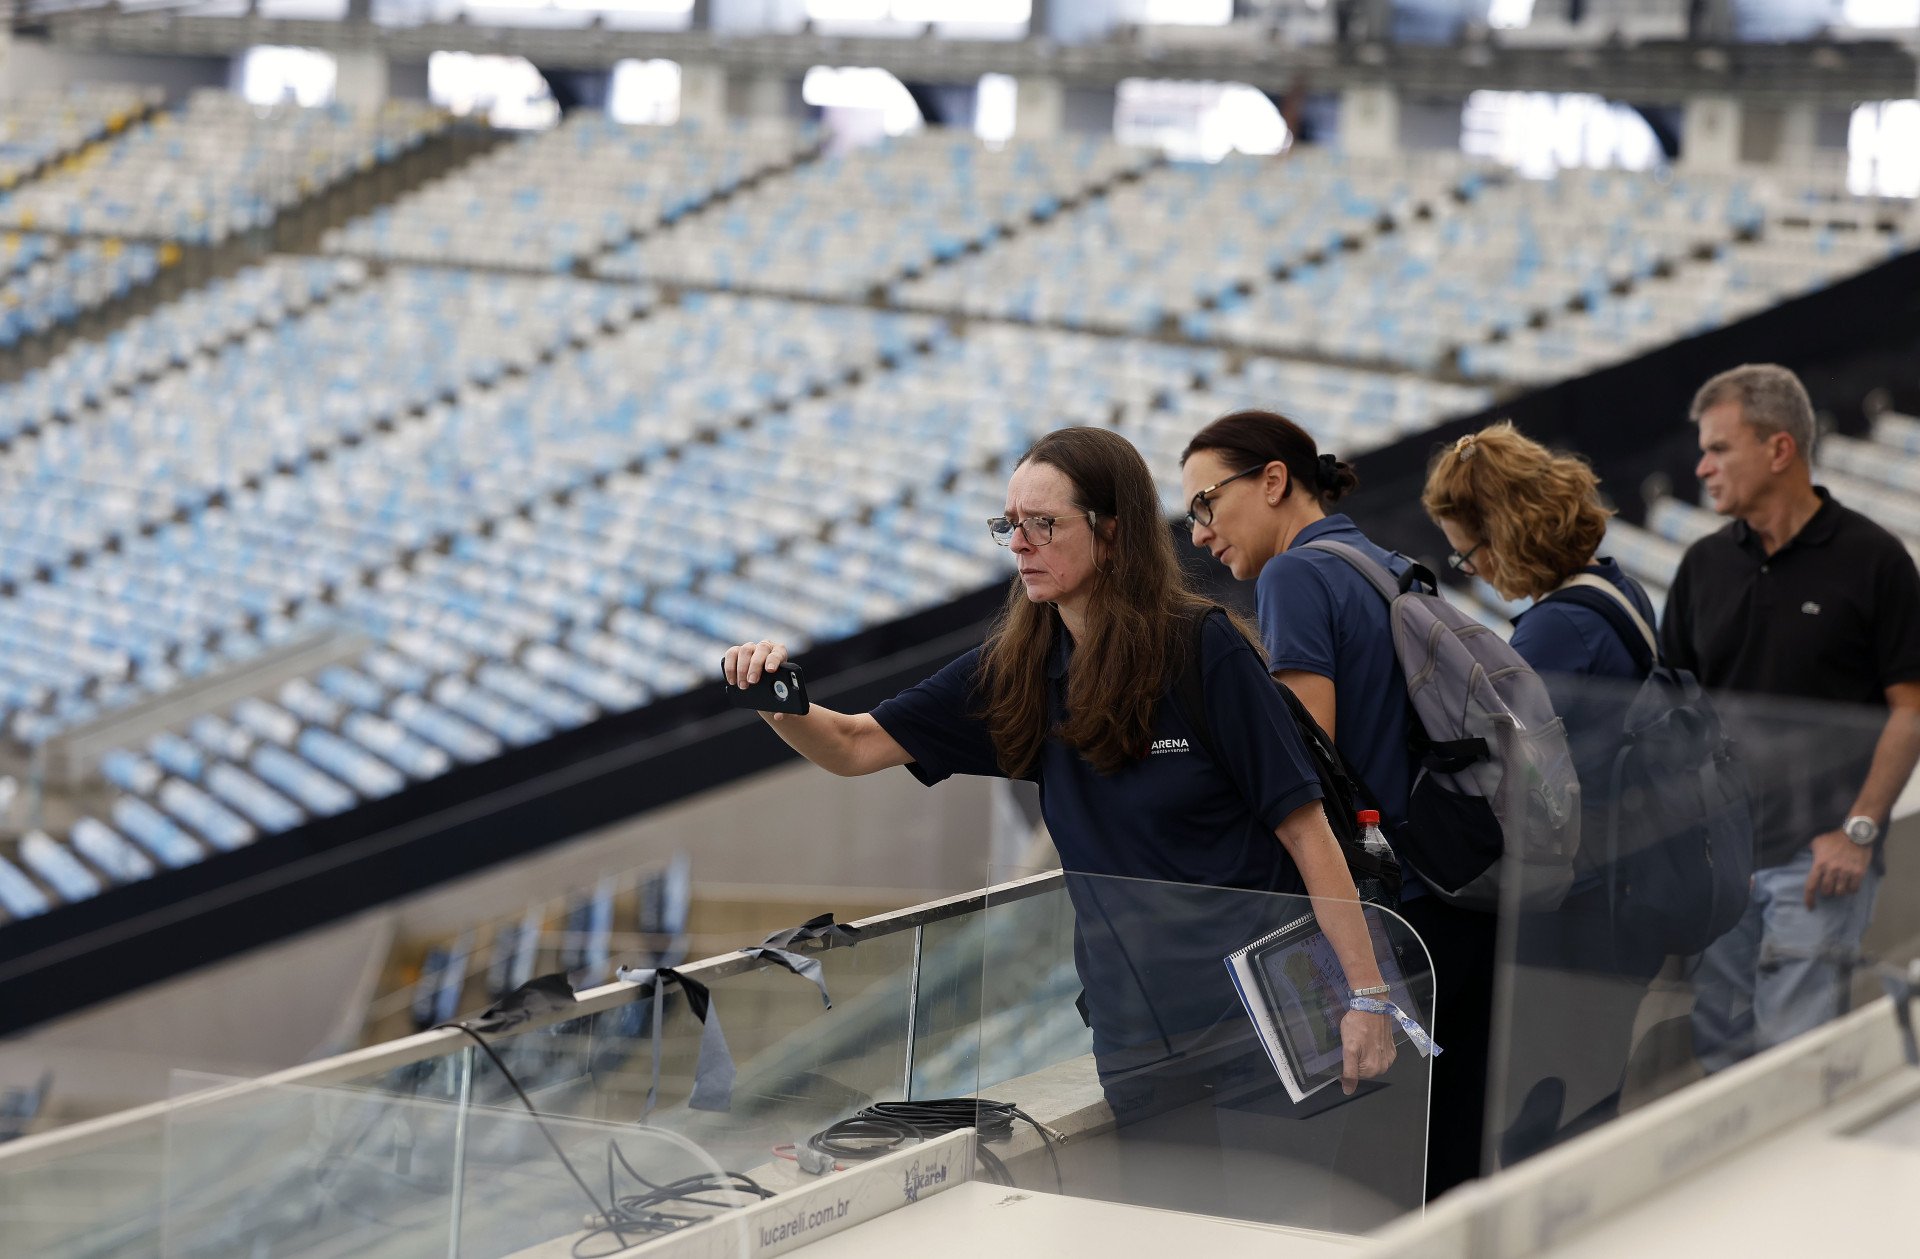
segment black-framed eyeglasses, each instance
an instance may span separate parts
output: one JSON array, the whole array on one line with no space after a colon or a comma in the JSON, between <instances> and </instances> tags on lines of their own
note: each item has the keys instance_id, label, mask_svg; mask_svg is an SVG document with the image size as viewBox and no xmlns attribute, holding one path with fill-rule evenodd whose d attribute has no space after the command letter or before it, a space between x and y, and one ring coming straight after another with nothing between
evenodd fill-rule
<instances>
[{"instance_id":1,"label":"black-framed eyeglasses","mask_svg":"<svg viewBox=\"0 0 1920 1259\"><path fill-rule=\"evenodd\" d=\"M1086 518L1090 525L1096 522L1097 512L1089 511L1066 517L1035 515L1016 521L1004 516L992 517L987 523L992 538L999 546L1010 546L1016 529L1023 534L1030 545L1037 547L1049 544L1053 539L1054 528L1059 521Z\"/></svg>"},{"instance_id":2,"label":"black-framed eyeglasses","mask_svg":"<svg viewBox=\"0 0 1920 1259\"><path fill-rule=\"evenodd\" d=\"M1471 557L1486 544L1483 539L1464 553L1455 550L1450 552L1447 562L1449 567L1454 570L1469 575L1473 575L1474 571L1470 566Z\"/></svg>"},{"instance_id":3,"label":"black-framed eyeglasses","mask_svg":"<svg viewBox=\"0 0 1920 1259\"><path fill-rule=\"evenodd\" d=\"M1189 508L1183 519L1188 530L1201 526L1210 526L1214 519L1214 509L1212 495L1228 484L1261 471L1267 465L1263 464L1251 467L1226 478L1197 492L1190 501Z\"/></svg>"}]
</instances>

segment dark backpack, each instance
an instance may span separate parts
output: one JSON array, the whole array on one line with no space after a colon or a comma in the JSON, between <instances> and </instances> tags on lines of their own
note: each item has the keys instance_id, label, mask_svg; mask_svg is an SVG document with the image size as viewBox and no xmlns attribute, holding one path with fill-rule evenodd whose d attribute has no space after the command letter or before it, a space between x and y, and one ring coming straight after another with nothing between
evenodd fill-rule
<instances>
[{"instance_id":1,"label":"dark backpack","mask_svg":"<svg viewBox=\"0 0 1920 1259\"><path fill-rule=\"evenodd\" d=\"M1733 927L1745 913L1754 866L1753 832L1748 783L1709 697L1691 672L1661 664L1651 628L1612 585L1597 578L1561 588L1546 598L1587 608L1606 619L1645 677L1624 715L1620 747L1613 758L1604 800L1606 823L1600 853L1616 937L1681 955L1697 954Z\"/></svg>"},{"instance_id":2,"label":"dark backpack","mask_svg":"<svg viewBox=\"0 0 1920 1259\"><path fill-rule=\"evenodd\" d=\"M1400 863L1392 856L1379 857L1365 850L1356 813L1376 807L1372 794L1349 769L1308 710L1289 688L1277 681L1272 683L1290 712L1320 780L1323 808L1362 900L1391 907L1397 905L1401 884ZM1195 736L1194 741L1217 766L1222 762L1212 738L1204 691L1202 633L1206 618L1225 611L1214 605L1189 619L1186 627L1187 643L1172 690L1175 706Z\"/></svg>"}]
</instances>

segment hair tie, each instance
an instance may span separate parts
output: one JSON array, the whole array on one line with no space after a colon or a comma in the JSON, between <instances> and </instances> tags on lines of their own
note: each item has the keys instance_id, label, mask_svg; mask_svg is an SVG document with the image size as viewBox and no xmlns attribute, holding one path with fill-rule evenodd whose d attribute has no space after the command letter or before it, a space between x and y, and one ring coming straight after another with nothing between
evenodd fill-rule
<instances>
[{"instance_id":1,"label":"hair tie","mask_svg":"<svg viewBox=\"0 0 1920 1259\"><path fill-rule=\"evenodd\" d=\"M1338 479L1339 461L1336 456L1330 453L1324 453L1319 456L1317 476L1320 487L1324 489L1331 489L1336 486Z\"/></svg>"},{"instance_id":2,"label":"hair tie","mask_svg":"<svg viewBox=\"0 0 1920 1259\"><path fill-rule=\"evenodd\" d=\"M1466 434L1456 442L1455 450L1459 461L1464 462L1473 458L1478 452L1476 439L1478 434Z\"/></svg>"}]
</instances>

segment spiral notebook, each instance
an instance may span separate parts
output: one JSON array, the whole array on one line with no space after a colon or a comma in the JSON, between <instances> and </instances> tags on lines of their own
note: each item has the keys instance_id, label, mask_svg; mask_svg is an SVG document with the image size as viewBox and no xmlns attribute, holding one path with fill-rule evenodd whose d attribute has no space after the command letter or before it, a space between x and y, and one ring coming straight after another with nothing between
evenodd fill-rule
<instances>
[{"instance_id":1,"label":"spiral notebook","mask_svg":"<svg viewBox=\"0 0 1920 1259\"><path fill-rule=\"evenodd\" d=\"M1343 1057L1339 1026L1351 999L1351 990L1333 947L1311 911L1223 958L1257 1035L1294 1103L1339 1080ZM1387 998L1406 1012L1417 1009L1389 942L1380 915L1369 910L1366 914L1383 980L1391 989Z\"/></svg>"}]
</instances>

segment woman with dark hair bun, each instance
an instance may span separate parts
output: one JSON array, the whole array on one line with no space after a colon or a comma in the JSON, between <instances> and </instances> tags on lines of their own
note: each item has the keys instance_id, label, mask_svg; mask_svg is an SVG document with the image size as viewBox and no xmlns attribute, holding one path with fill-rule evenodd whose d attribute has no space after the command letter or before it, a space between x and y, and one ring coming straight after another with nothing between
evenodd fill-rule
<instances>
[{"instance_id":1,"label":"woman with dark hair bun","mask_svg":"<svg viewBox=\"0 0 1920 1259\"><path fill-rule=\"evenodd\" d=\"M1239 580L1254 580L1259 628L1271 675L1297 695L1374 797L1389 843L1406 823L1416 767L1410 744L1411 707L1393 643L1388 604L1369 580L1340 555L1310 546L1319 539L1354 547L1400 576L1412 561L1375 545L1347 516L1327 510L1359 485L1354 469L1333 455L1320 452L1313 437L1285 415L1245 409L1225 416L1200 429L1181 455L1182 481L1192 542L1205 548ZM1479 1173L1495 956L1495 915L1452 907L1429 893L1403 862L1400 912L1431 953L1435 977L1435 1035L1448 1051L1434 1061L1427 1189L1429 1198Z\"/></svg>"}]
</instances>

